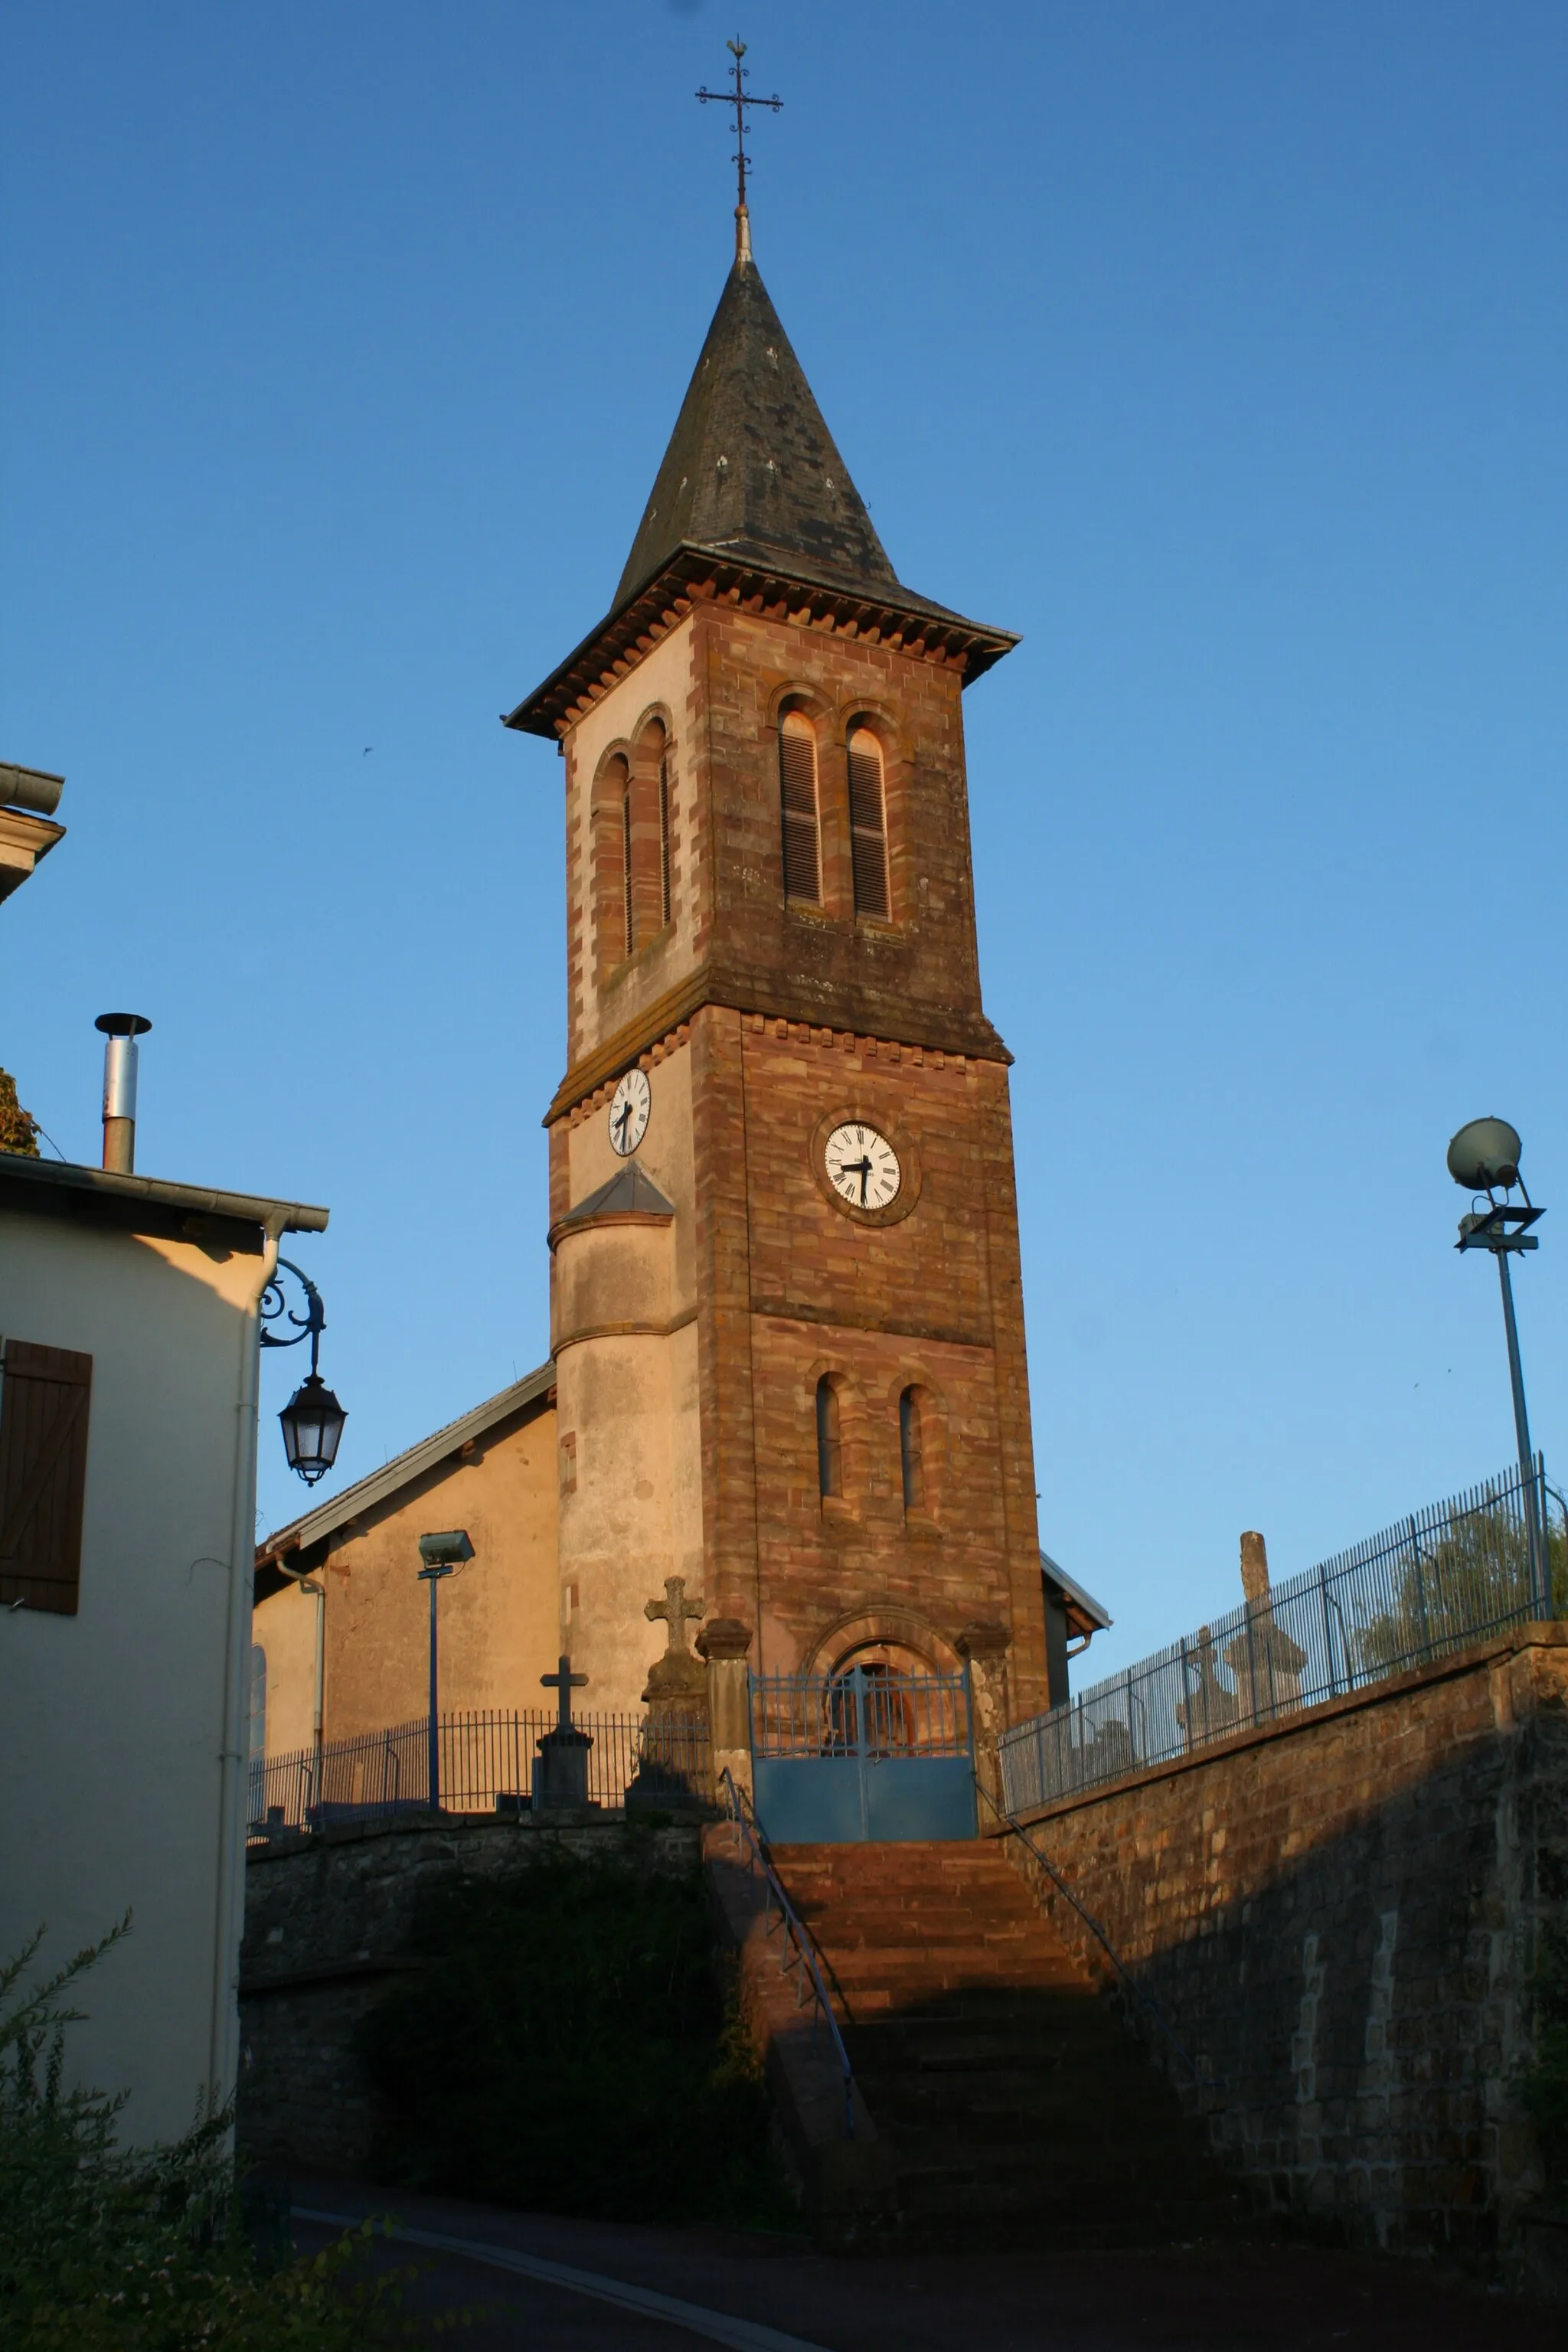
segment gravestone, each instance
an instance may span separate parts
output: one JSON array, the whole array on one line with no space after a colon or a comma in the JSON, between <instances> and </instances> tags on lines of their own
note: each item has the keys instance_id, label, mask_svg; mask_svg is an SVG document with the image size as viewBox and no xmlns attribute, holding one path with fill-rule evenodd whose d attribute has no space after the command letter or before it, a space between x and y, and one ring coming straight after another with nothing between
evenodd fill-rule
<instances>
[{"instance_id":1,"label":"gravestone","mask_svg":"<svg viewBox=\"0 0 1568 2352\"><path fill-rule=\"evenodd\" d=\"M653 1808L664 1810L710 1802L711 1772L706 1669L687 1647L686 1628L704 1615L704 1602L686 1599L684 1578L673 1577L665 1580L664 1599L646 1601L645 1616L667 1625L667 1650L650 1669L642 1696L647 1709L637 1773L626 1794L628 1810Z\"/></svg>"},{"instance_id":2,"label":"gravestone","mask_svg":"<svg viewBox=\"0 0 1568 2352\"><path fill-rule=\"evenodd\" d=\"M532 1809L536 1811L559 1808L588 1809L590 1802L588 1785L588 1758L594 1740L571 1719L571 1691L585 1685L588 1676L572 1672L568 1655L560 1656L556 1673L541 1676L542 1686L557 1690L558 1717L555 1727L536 1740L537 1756L532 1774Z\"/></svg>"}]
</instances>

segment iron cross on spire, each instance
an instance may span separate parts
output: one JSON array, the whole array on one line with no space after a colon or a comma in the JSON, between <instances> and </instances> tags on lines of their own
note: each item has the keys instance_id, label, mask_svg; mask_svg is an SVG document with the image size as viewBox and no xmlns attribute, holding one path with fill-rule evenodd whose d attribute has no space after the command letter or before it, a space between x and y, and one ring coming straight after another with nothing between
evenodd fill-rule
<instances>
[{"instance_id":1,"label":"iron cross on spire","mask_svg":"<svg viewBox=\"0 0 1568 2352\"><path fill-rule=\"evenodd\" d=\"M734 60L732 70L734 87L731 92L710 92L704 87L695 93L700 102L715 101L735 107L737 148L734 157L738 176L738 199L736 211L738 258L749 258L750 247L746 189L750 161L745 147L745 109L755 105L778 111L784 103L776 94L763 99L748 93L743 87L750 75L741 63L748 46L739 38L726 42Z\"/></svg>"}]
</instances>

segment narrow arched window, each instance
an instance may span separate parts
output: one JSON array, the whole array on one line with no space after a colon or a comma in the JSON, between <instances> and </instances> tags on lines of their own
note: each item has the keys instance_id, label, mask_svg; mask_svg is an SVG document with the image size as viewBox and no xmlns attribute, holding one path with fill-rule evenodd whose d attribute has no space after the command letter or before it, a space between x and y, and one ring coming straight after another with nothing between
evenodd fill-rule
<instances>
[{"instance_id":1,"label":"narrow arched window","mask_svg":"<svg viewBox=\"0 0 1568 2352\"><path fill-rule=\"evenodd\" d=\"M915 1387L908 1387L901 1392L899 1402L899 1422L903 1500L906 1512L924 1508L923 1447L920 1393Z\"/></svg>"},{"instance_id":2,"label":"narrow arched window","mask_svg":"<svg viewBox=\"0 0 1568 2352\"><path fill-rule=\"evenodd\" d=\"M886 919L889 912L889 895L883 756L879 740L870 730L863 726L850 730L847 753L855 911Z\"/></svg>"},{"instance_id":3,"label":"narrow arched window","mask_svg":"<svg viewBox=\"0 0 1568 2352\"><path fill-rule=\"evenodd\" d=\"M830 1376L824 1376L817 1383L816 1394L819 1495L825 1498L842 1495L842 1450L838 1391Z\"/></svg>"},{"instance_id":4,"label":"narrow arched window","mask_svg":"<svg viewBox=\"0 0 1568 2352\"><path fill-rule=\"evenodd\" d=\"M796 710L784 714L779 734L784 877L786 898L817 905L821 901L816 745L815 731L807 717Z\"/></svg>"},{"instance_id":5,"label":"narrow arched window","mask_svg":"<svg viewBox=\"0 0 1568 2352\"><path fill-rule=\"evenodd\" d=\"M636 947L635 908L633 886L633 819L631 775L628 769L623 789L621 818L624 956L630 958Z\"/></svg>"},{"instance_id":6,"label":"narrow arched window","mask_svg":"<svg viewBox=\"0 0 1568 2352\"><path fill-rule=\"evenodd\" d=\"M671 914L669 797L668 761L668 753L660 755L658 770L658 798L661 925L668 925Z\"/></svg>"}]
</instances>

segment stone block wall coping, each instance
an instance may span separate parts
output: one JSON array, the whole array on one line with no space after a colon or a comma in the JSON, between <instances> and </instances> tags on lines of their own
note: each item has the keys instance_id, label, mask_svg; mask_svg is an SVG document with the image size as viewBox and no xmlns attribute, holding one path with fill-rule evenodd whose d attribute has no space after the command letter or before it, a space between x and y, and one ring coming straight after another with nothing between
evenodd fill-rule
<instances>
[{"instance_id":1,"label":"stone block wall coping","mask_svg":"<svg viewBox=\"0 0 1568 2352\"><path fill-rule=\"evenodd\" d=\"M396 1818L336 1822L309 1832L290 1831L249 1846L247 1865L253 1869L324 1849L391 1838L441 1836L459 1842L498 1837L541 1841L570 1831L576 1839L586 1830L623 1843L629 1835L656 1834L668 1828L689 1828L695 1842L698 1825L675 1819L642 1829L618 1813L606 1814L592 1808L557 1807L544 1818L523 1814L501 1817L492 1813L457 1815L409 1811ZM697 1851L694 1842L692 1860L696 1865Z\"/></svg>"},{"instance_id":2,"label":"stone block wall coping","mask_svg":"<svg viewBox=\"0 0 1568 2352\"><path fill-rule=\"evenodd\" d=\"M1139 1768L1056 1799L1016 1817L1024 1827L1067 1815L1112 1796L1175 1778L1253 1748L1260 1748L1341 1718L1375 1707L1425 1687L1434 1687L1531 1649L1568 1648L1568 1623L1536 1620L1426 1665L1371 1684L1337 1698L1280 1715L1274 1721L1205 1742L1181 1756ZM994 1822L981 1833L1004 1840L1012 1832L1010 1822Z\"/></svg>"}]
</instances>

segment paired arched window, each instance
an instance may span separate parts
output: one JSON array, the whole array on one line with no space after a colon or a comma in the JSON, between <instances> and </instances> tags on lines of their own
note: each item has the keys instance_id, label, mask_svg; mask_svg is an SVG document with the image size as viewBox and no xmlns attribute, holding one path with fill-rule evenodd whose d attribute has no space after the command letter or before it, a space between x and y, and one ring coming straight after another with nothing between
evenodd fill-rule
<instances>
[{"instance_id":1,"label":"paired arched window","mask_svg":"<svg viewBox=\"0 0 1568 2352\"><path fill-rule=\"evenodd\" d=\"M801 711L790 710L784 715L779 729L780 781L784 876L786 898L813 905L821 903L816 733L808 719Z\"/></svg>"},{"instance_id":2,"label":"paired arched window","mask_svg":"<svg viewBox=\"0 0 1568 2352\"><path fill-rule=\"evenodd\" d=\"M919 1389L910 1385L900 1393L899 1403L899 1427L903 1501L906 1511L924 1509L925 1498L921 1398Z\"/></svg>"},{"instance_id":3,"label":"paired arched window","mask_svg":"<svg viewBox=\"0 0 1568 2352\"><path fill-rule=\"evenodd\" d=\"M779 725L780 792L784 890L787 899L811 906L824 903L817 736L806 713L793 708L784 713ZM886 919L890 912L884 751L875 731L858 720L848 730L847 751L853 901L856 913Z\"/></svg>"},{"instance_id":4,"label":"paired arched window","mask_svg":"<svg viewBox=\"0 0 1568 2352\"><path fill-rule=\"evenodd\" d=\"M848 734L847 761L854 899L856 912L886 919L889 911L883 752L877 736L865 725L855 725Z\"/></svg>"},{"instance_id":5,"label":"paired arched window","mask_svg":"<svg viewBox=\"0 0 1568 2352\"><path fill-rule=\"evenodd\" d=\"M840 1403L837 1387L830 1376L824 1376L818 1381L816 1392L816 1409L819 1494L823 1498L839 1496L843 1494L843 1475Z\"/></svg>"},{"instance_id":6,"label":"paired arched window","mask_svg":"<svg viewBox=\"0 0 1568 2352\"><path fill-rule=\"evenodd\" d=\"M619 751L607 760L595 791L598 931L603 971L638 953L671 919L671 760L667 728L655 717L646 724L630 757Z\"/></svg>"},{"instance_id":7,"label":"paired arched window","mask_svg":"<svg viewBox=\"0 0 1568 2352\"><path fill-rule=\"evenodd\" d=\"M902 1389L898 1401L898 1423L902 1502L906 1513L926 1513L930 1507L926 1455L931 1442L930 1400L927 1391L916 1383ZM816 1430L819 1496L824 1499L844 1497L845 1489L840 1381L831 1373L819 1377L815 1389Z\"/></svg>"}]
</instances>

